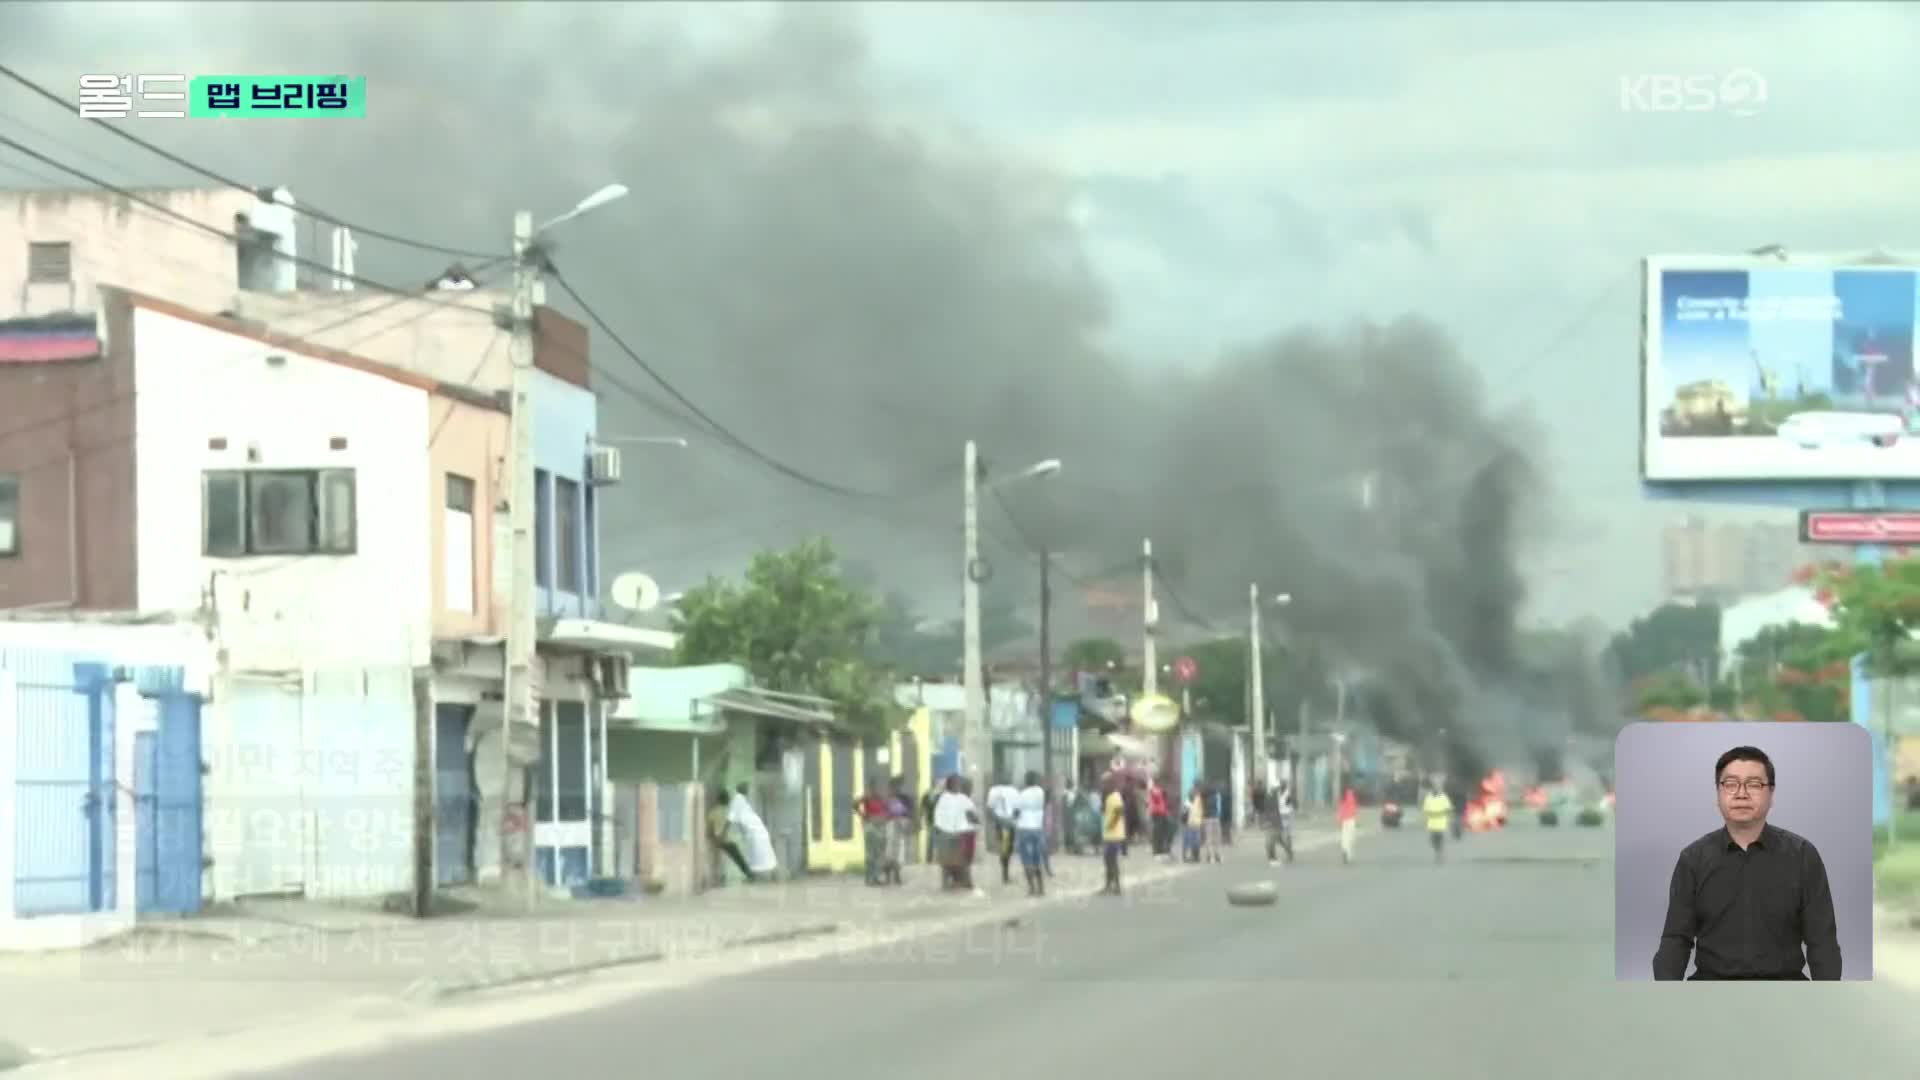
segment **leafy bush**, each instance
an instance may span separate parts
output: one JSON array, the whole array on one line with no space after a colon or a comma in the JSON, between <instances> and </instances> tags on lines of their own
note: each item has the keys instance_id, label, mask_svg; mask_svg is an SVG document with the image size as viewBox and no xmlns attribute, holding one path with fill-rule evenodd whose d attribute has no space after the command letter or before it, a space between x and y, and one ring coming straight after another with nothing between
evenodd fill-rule
<instances>
[{"instance_id":1,"label":"leafy bush","mask_svg":"<svg viewBox=\"0 0 1920 1080\"><path fill-rule=\"evenodd\" d=\"M1584 827L1597 827L1603 825L1606 817L1600 810L1593 808L1587 808L1580 811L1576 819L1578 825Z\"/></svg>"},{"instance_id":2,"label":"leafy bush","mask_svg":"<svg viewBox=\"0 0 1920 1080\"><path fill-rule=\"evenodd\" d=\"M1559 824L1559 815L1555 810L1549 809L1545 809L1540 812L1539 817L1539 824L1543 826L1554 827Z\"/></svg>"}]
</instances>

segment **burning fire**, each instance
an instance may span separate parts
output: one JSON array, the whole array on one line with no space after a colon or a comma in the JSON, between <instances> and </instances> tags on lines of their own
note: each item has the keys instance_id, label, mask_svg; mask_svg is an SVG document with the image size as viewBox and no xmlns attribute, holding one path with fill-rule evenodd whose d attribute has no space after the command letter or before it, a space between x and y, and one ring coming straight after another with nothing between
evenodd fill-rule
<instances>
[{"instance_id":1,"label":"burning fire","mask_svg":"<svg viewBox=\"0 0 1920 1080\"><path fill-rule=\"evenodd\" d=\"M1508 808L1506 797L1506 780L1502 772L1496 768L1481 781L1479 795L1468 802L1463 813L1463 823L1468 830L1479 832L1502 828L1507 824Z\"/></svg>"}]
</instances>

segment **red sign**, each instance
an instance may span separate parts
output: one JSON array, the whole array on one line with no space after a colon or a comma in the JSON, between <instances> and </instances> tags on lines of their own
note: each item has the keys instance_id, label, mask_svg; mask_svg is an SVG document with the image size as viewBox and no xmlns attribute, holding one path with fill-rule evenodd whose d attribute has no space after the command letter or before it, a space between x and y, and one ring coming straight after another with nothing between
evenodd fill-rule
<instances>
[{"instance_id":1,"label":"red sign","mask_svg":"<svg viewBox=\"0 0 1920 1080\"><path fill-rule=\"evenodd\" d=\"M1174 672L1179 681L1186 683L1191 683L1197 675L1197 663L1193 658L1184 656L1177 659L1174 664Z\"/></svg>"},{"instance_id":2,"label":"red sign","mask_svg":"<svg viewBox=\"0 0 1920 1080\"><path fill-rule=\"evenodd\" d=\"M1816 543L1870 545L1903 545L1920 544L1920 512L1828 511L1809 511L1802 514L1802 534L1804 541Z\"/></svg>"}]
</instances>

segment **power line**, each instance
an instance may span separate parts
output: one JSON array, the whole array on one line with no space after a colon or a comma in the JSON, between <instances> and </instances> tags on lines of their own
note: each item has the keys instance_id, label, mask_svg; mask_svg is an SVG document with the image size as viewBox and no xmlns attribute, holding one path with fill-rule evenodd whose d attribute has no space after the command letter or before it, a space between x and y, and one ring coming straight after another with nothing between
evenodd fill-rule
<instances>
[{"instance_id":1,"label":"power line","mask_svg":"<svg viewBox=\"0 0 1920 1080\"><path fill-rule=\"evenodd\" d=\"M387 325L341 346L323 346L313 338L389 310L408 300L424 299L421 295L401 294L384 303L371 306L319 327L299 333L273 331L289 339L288 346L297 351L300 345L325 347L348 353L379 336L396 331L432 313L434 307L426 307L398 322ZM0 440L67 423L114 408L132 399L136 392L131 390L111 395L82 407L47 415L35 420L0 428ZM237 358L261 350L271 350L277 346L248 339L248 346L232 354ZM484 356L481 365L466 382L471 383L485 364ZM400 370L407 370L404 365L390 365ZM64 457L50 460L56 463ZM484 272L484 267L474 273Z\"/></svg>"},{"instance_id":2,"label":"power line","mask_svg":"<svg viewBox=\"0 0 1920 1080\"><path fill-rule=\"evenodd\" d=\"M242 242L240 237L187 215L51 157L5 135L0 135L0 146L6 146L28 157L66 173L94 186L151 209L199 230L237 245ZM336 268L299 256L276 252L274 258L318 270L338 279L351 281L388 294L407 295L407 290L367 278L342 272ZM423 302L466 310L463 305L423 297Z\"/></svg>"},{"instance_id":3,"label":"power line","mask_svg":"<svg viewBox=\"0 0 1920 1080\"><path fill-rule=\"evenodd\" d=\"M563 291L616 346L671 397L724 441L768 468L805 486L840 496L866 500L899 498L901 493L872 492L853 488L817 477L787 465L745 441L707 413L680 391L634 349L577 292L557 269L549 268L553 278Z\"/></svg>"},{"instance_id":4,"label":"power line","mask_svg":"<svg viewBox=\"0 0 1920 1080\"><path fill-rule=\"evenodd\" d=\"M365 235L415 249L458 257L490 259L500 257L498 252L481 252L439 245L389 233L351 222L312 206L302 205L297 209L309 217ZM237 190L260 195L263 189L245 184L178 155L102 119L82 117L119 138L156 155L178 166ZM70 107L70 102L11 67L0 65L0 74L64 110Z\"/></svg>"},{"instance_id":5,"label":"power line","mask_svg":"<svg viewBox=\"0 0 1920 1080\"><path fill-rule=\"evenodd\" d=\"M1186 621L1197 628L1216 634L1224 633L1218 627L1199 614L1187 603L1171 581L1171 576L1165 572L1156 558L1151 562L1156 575L1155 582L1157 587L1166 594L1171 601L1176 612Z\"/></svg>"}]
</instances>

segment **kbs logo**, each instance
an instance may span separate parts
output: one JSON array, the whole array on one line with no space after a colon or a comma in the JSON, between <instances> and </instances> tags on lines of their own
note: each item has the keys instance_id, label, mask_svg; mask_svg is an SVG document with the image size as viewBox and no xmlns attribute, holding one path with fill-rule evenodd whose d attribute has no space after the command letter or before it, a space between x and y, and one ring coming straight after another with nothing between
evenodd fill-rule
<instances>
[{"instance_id":1,"label":"kbs logo","mask_svg":"<svg viewBox=\"0 0 1920 1080\"><path fill-rule=\"evenodd\" d=\"M1619 78L1620 110L1631 113L1726 113L1740 117L1756 116L1766 104L1768 97L1766 80L1756 72L1742 68L1718 75L1709 74L1691 75L1662 74L1624 75Z\"/></svg>"}]
</instances>

